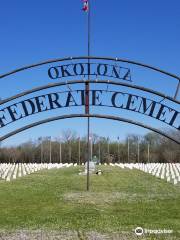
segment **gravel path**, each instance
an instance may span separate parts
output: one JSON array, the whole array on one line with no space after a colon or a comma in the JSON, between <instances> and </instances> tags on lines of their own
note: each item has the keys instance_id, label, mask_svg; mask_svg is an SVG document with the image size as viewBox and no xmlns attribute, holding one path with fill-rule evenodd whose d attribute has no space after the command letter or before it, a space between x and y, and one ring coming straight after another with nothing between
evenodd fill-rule
<instances>
[{"instance_id":1,"label":"gravel path","mask_svg":"<svg viewBox=\"0 0 180 240\"><path fill-rule=\"evenodd\" d=\"M74 231L68 231L64 232L56 231L36 231L22 230L24 231L8 232L0 232L0 240L138 240L136 239L145 240L159 240L178 240L178 238L171 236L154 236L146 237L146 236L138 238L135 234L126 232L118 234L119 233L107 234L102 234L95 232L90 232L86 233Z\"/></svg>"}]
</instances>

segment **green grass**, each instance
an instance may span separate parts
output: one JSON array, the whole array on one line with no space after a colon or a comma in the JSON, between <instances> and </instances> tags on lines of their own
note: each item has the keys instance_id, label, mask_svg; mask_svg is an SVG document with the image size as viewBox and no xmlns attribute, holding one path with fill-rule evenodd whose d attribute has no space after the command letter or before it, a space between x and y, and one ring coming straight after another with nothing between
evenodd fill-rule
<instances>
[{"instance_id":1,"label":"green grass","mask_svg":"<svg viewBox=\"0 0 180 240\"><path fill-rule=\"evenodd\" d=\"M180 229L180 187L156 178L150 175L137 170L122 169L114 167L107 166L100 168L104 171L102 176L92 175L90 178L90 192L86 192L86 177L78 175L80 167L56 170L43 171L23 177L11 182L0 181L0 229L8 231L23 229L43 229L60 230L65 231L72 230L85 232L94 231L104 233L122 232L123 231L130 232L138 226L149 229L171 229L174 231L173 236L180 236L178 232Z\"/></svg>"}]
</instances>

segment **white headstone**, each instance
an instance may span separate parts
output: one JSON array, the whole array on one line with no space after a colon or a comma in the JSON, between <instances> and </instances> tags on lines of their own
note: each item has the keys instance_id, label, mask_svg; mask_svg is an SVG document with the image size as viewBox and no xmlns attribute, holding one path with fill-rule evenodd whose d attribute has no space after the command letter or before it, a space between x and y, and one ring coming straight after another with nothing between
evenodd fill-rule
<instances>
[{"instance_id":1,"label":"white headstone","mask_svg":"<svg viewBox=\"0 0 180 240\"><path fill-rule=\"evenodd\" d=\"M89 163L89 172L91 173L95 172L96 166L95 168L95 163L91 161ZM85 164L85 171L87 174L87 161Z\"/></svg>"}]
</instances>

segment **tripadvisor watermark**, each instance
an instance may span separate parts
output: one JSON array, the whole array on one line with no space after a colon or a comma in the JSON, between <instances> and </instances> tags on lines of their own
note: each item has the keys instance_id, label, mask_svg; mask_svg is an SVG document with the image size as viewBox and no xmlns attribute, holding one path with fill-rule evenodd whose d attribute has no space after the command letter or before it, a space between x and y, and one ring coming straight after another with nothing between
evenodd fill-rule
<instances>
[{"instance_id":1,"label":"tripadvisor watermark","mask_svg":"<svg viewBox=\"0 0 180 240\"><path fill-rule=\"evenodd\" d=\"M172 234L173 232L173 230L167 229L148 229L140 227L138 227L134 230L136 235L139 236L143 235L144 234Z\"/></svg>"}]
</instances>

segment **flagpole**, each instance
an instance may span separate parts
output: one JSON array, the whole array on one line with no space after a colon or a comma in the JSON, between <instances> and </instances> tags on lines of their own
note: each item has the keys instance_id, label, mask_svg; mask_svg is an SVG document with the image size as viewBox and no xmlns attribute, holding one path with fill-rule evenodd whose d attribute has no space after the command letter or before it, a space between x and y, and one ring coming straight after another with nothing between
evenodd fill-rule
<instances>
[{"instance_id":1,"label":"flagpole","mask_svg":"<svg viewBox=\"0 0 180 240\"><path fill-rule=\"evenodd\" d=\"M87 121L87 151L88 149L87 154L87 191L89 191L89 185L90 177L89 170L90 154L90 123L90 119L89 115L90 111L89 110L89 85L90 77L90 73L88 70L88 81L86 83L86 107L86 111L85 109L87 116L88 114ZM88 66L90 66L90 35L90 27L91 7L90 0L88 2Z\"/></svg>"}]
</instances>

